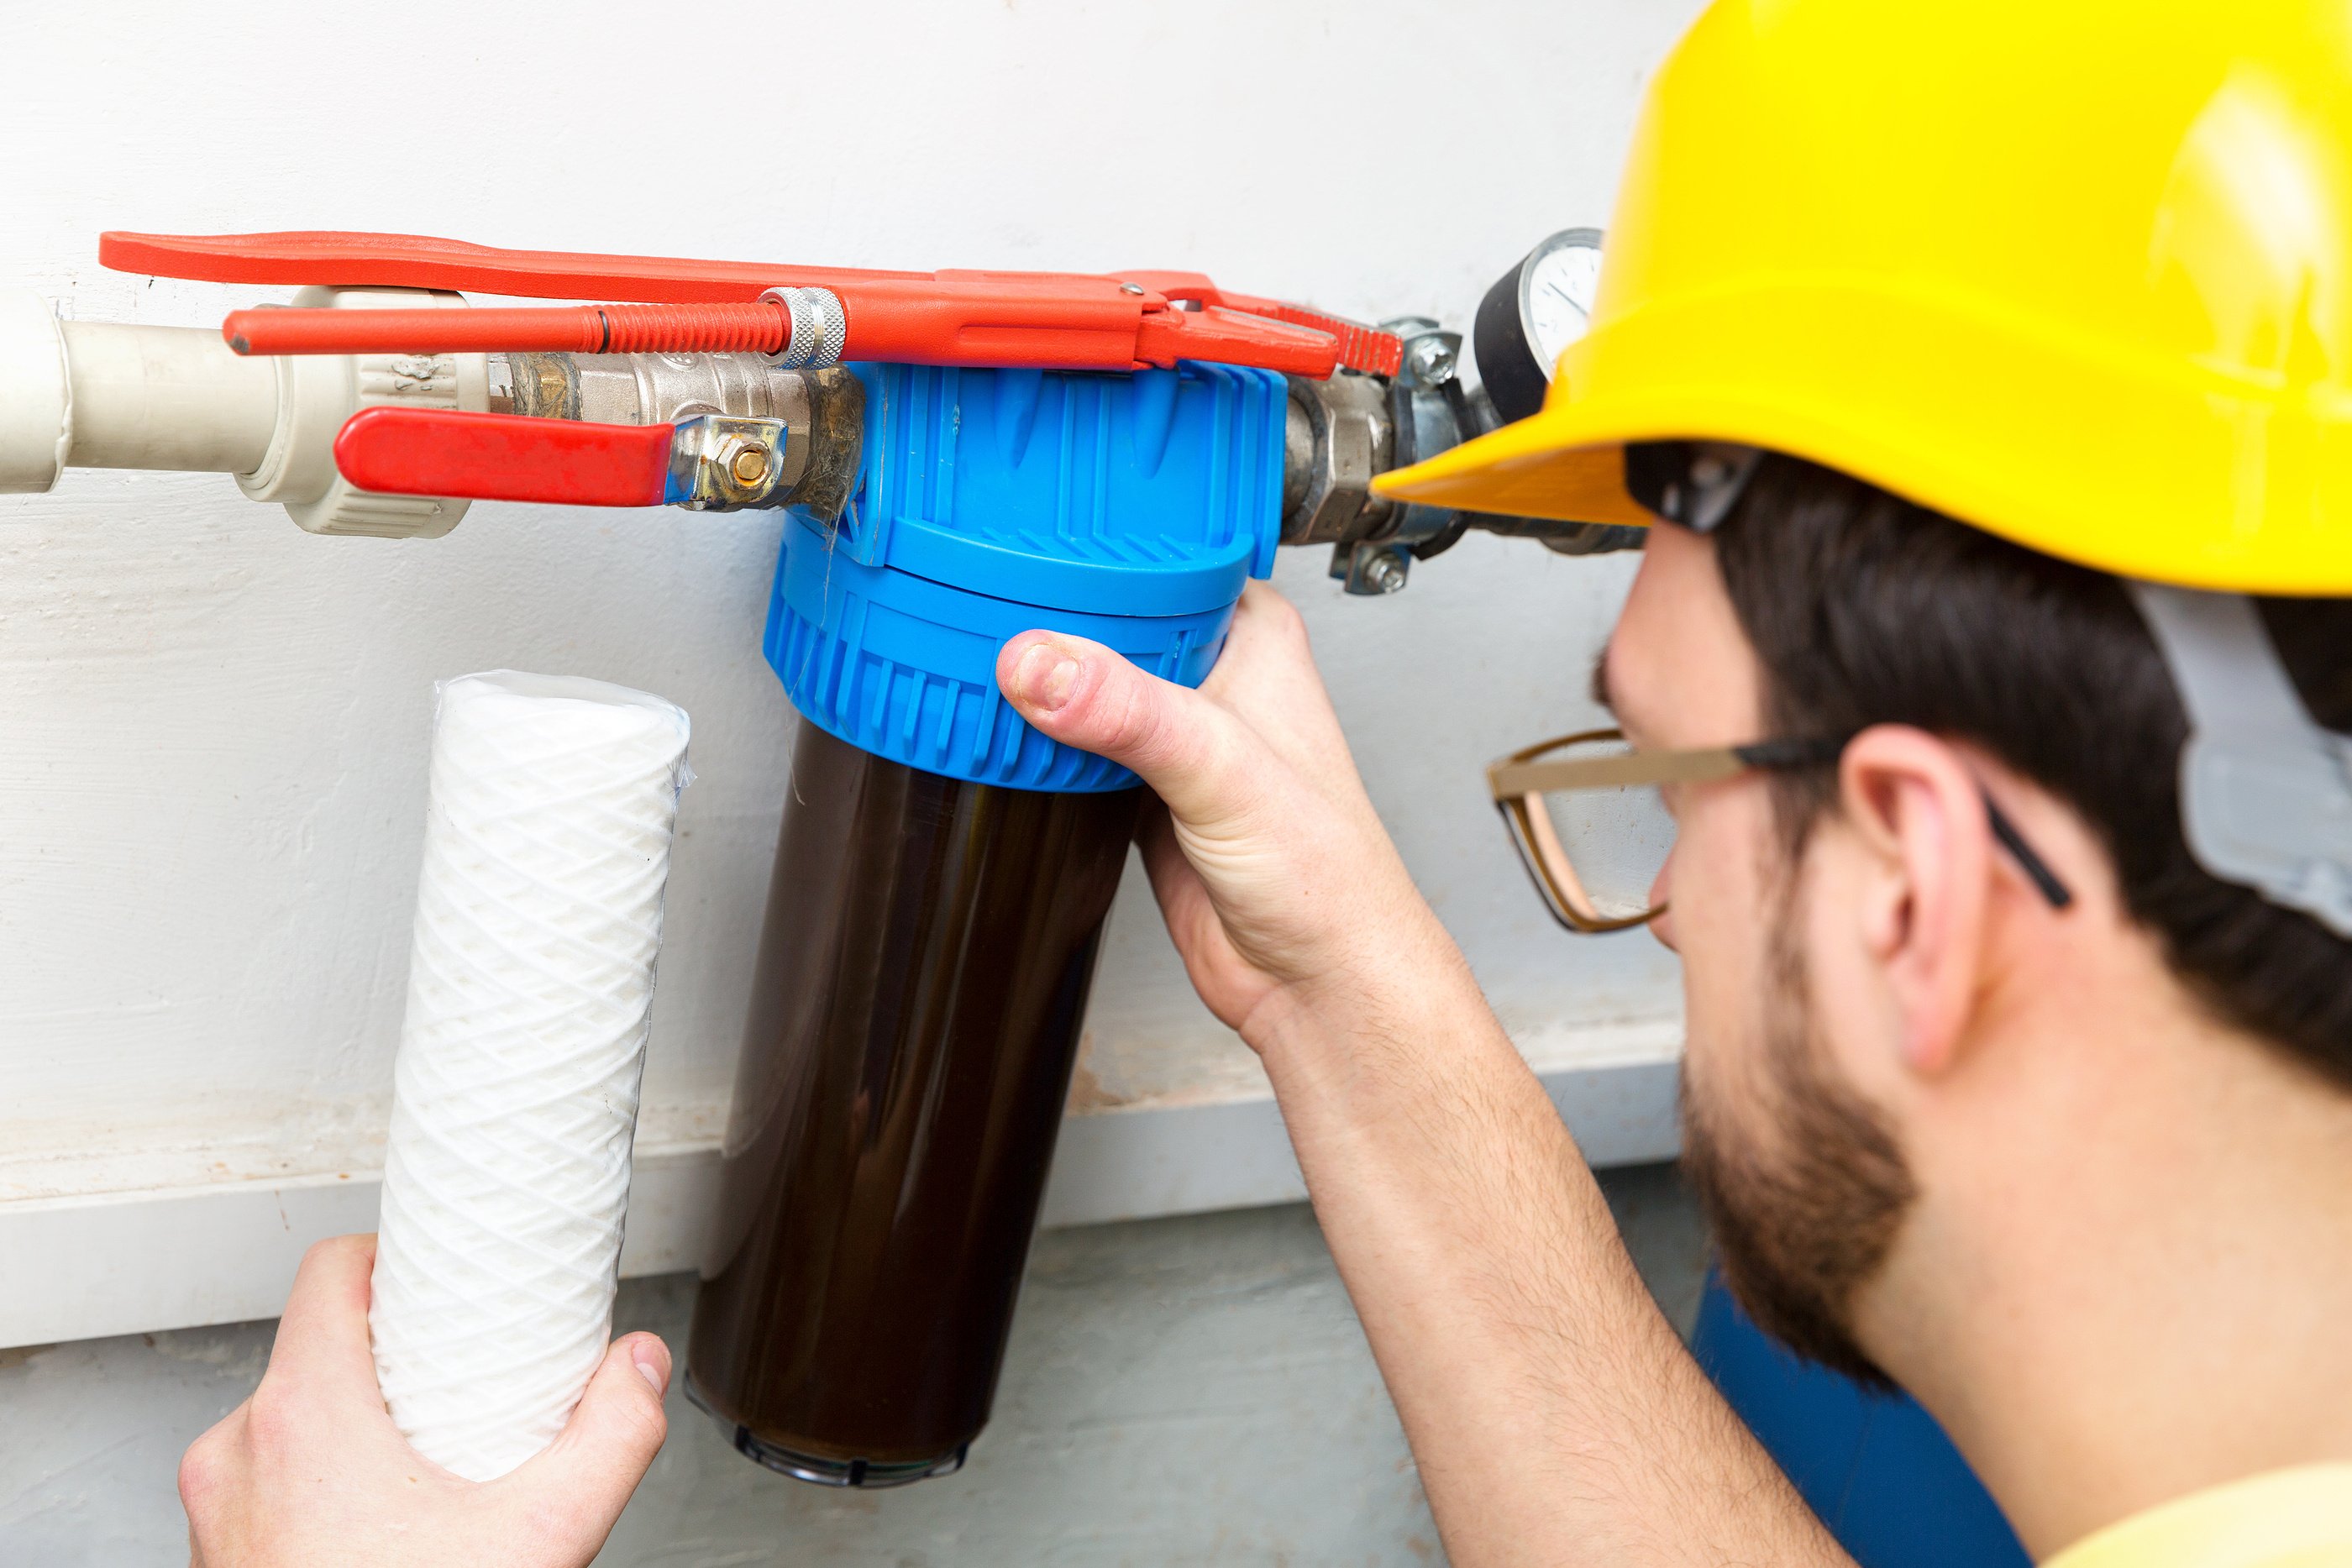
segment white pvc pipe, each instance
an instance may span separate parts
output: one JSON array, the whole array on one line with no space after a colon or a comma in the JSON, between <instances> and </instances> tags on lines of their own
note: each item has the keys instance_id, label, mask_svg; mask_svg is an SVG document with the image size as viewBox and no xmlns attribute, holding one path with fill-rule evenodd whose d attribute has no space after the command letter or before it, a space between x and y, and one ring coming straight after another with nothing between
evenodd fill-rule
<instances>
[{"instance_id":1,"label":"white pvc pipe","mask_svg":"<svg viewBox=\"0 0 2352 1568\"><path fill-rule=\"evenodd\" d=\"M278 414L279 371L276 361L238 356L212 329L58 320L47 302L29 291L0 290L0 492L40 492L51 487L65 466L192 470L245 474L259 466L268 451Z\"/></svg>"},{"instance_id":2,"label":"white pvc pipe","mask_svg":"<svg viewBox=\"0 0 2352 1568\"><path fill-rule=\"evenodd\" d=\"M72 420L67 465L76 466L249 473L261 465L278 418L278 383L277 361L234 353L215 329L68 321L61 323L70 377Z\"/></svg>"},{"instance_id":3,"label":"white pvc pipe","mask_svg":"<svg viewBox=\"0 0 2352 1568\"><path fill-rule=\"evenodd\" d=\"M66 462L69 415L68 379L59 326L47 302L28 290L0 290L0 493L40 493L51 488Z\"/></svg>"},{"instance_id":4,"label":"white pvc pipe","mask_svg":"<svg viewBox=\"0 0 2352 1568\"><path fill-rule=\"evenodd\" d=\"M665 700L598 681L496 672L445 682L439 692L407 1005L399 1052L370 1321L379 1379L394 1420L423 1455L471 1479L494 1479L532 1457L560 1431L607 1345L677 796L687 776L688 715Z\"/></svg>"}]
</instances>

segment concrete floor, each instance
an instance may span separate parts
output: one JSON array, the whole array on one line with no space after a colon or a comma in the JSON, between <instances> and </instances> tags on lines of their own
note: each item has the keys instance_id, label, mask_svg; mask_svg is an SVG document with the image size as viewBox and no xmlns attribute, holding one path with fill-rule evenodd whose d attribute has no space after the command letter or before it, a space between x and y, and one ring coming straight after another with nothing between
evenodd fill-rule
<instances>
[{"instance_id":1,"label":"concrete floor","mask_svg":"<svg viewBox=\"0 0 2352 1568\"><path fill-rule=\"evenodd\" d=\"M672 1391L670 1440L598 1562L613 1568L735 1568L779 1563L894 1565L1419 1564L1442 1558L1407 1448L1310 1212L1297 1206L1046 1232L1036 1243L992 1422L960 1475L884 1494L832 1492L772 1477L733 1454L716 1428ZM247 1394L264 1368L273 1325L267 1322L0 1352L0 1563L9 1568L126 1568L185 1562L184 1533L172 1479L184 1446ZM1687 1334L1704 1270L1704 1230L1671 1166L1605 1172L1603 1181L1638 1264L1670 1316ZM695 1282L677 1275L623 1285L616 1328L650 1328L682 1344Z\"/></svg>"}]
</instances>

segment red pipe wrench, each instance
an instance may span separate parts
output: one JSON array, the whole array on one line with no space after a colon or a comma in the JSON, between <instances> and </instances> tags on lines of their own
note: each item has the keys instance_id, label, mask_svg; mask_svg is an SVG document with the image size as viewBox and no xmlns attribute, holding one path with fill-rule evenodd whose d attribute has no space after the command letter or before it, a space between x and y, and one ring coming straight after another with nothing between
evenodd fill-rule
<instances>
[{"instance_id":1,"label":"red pipe wrench","mask_svg":"<svg viewBox=\"0 0 2352 1568\"><path fill-rule=\"evenodd\" d=\"M1251 366L1322 379L1340 368L1394 375L1402 351L1395 337L1279 301L1220 289L1203 275L1149 270L1112 275L952 270L921 273L509 250L421 236L319 231L203 237L112 233L100 235L100 260L114 269L223 282L397 286L571 299L600 296L631 304L545 310L423 311L245 311L232 315L224 333L246 353L489 351L538 349L574 351L782 351L793 334L793 295L814 291L837 301L839 338L829 357L929 364L1128 371L1192 360ZM701 311L636 309L642 306L704 308Z\"/></svg>"},{"instance_id":2,"label":"red pipe wrench","mask_svg":"<svg viewBox=\"0 0 2352 1568\"><path fill-rule=\"evenodd\" d=\"M433 237L338 231L189 236L110 232L100 236L100 260L118 271L241 284L405 287L558 299L604 298L618 304L461 310L268 308L231 313L223 335L240 354L763 351L793 367L859 360L940 365L1128 371L1195 360L1324 379L1341 368L1389 376L1398 372L1402 348L1395 336L1284 302L1222 290L1202 274L1145 270L1109 275L950 270L927 273L500 249ZM359 487L399 493L616 506L657 504L677 486L667 469L674 427L632 427L417 410L367 409L352 418L334 444L339 470Z\"/></svg>"}]
</instances>

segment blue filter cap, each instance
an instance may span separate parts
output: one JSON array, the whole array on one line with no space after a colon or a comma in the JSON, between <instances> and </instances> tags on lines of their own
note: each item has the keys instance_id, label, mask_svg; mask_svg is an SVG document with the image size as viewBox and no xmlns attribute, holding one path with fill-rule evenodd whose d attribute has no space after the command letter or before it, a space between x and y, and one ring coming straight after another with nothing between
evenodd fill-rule
<instances>
[{"instance_id":1,"label":"blue filter cap","mask_svg":"<svg viewBox=\"0 0 2352 1568\"><path fill-rule=\"evenodd\" d=\"M835 527L794 509L787 519L763 647L803 718L867 751L921 769L976 782L1055 791L1109 791L1136 782L1129 770L1053 741L1024 723L1000 696L993 674L998 651L1017 633L1038 627L1093 639L1169 680L1196 687L1216 661L1244 580L1269 576L1279 535L1287 386L1278 372L1186 361L1174 370L1113 374L867 364L853 366L867 391L861 486Z\"/></svg>"}]
</instances>

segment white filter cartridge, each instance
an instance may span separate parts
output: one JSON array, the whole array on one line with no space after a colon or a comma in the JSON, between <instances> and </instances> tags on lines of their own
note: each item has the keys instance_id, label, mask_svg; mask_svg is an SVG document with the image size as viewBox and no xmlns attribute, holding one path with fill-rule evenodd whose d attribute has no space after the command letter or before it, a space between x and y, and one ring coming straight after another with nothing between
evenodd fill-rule
<instances>
[{"instance_id":1,"label":"white filter cartridge","mask_svg":"<svg viewBox=\"0 0 2352 1568\"><path fill-rule=\"evenodd\" d=\"M565 1423L607 1345L677 795L687 777L688 714L663 699L602 682L499 671L452 679L439 688L409 988L399 1051L370 1319L378 1375L393 1419L421 1453L469 1479L494 1479L542 1450Z\"/></svg>"}]
</instances>

